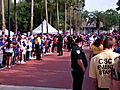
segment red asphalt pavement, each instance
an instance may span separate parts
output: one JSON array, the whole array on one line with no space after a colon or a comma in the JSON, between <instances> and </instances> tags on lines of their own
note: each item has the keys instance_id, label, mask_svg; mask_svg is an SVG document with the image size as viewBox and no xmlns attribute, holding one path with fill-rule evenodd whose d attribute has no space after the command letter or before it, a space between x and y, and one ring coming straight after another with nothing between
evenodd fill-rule
<instances>
[{"instance_id":1,"label":"red asphalt pavement","mask_svg":"<svg viewBox=\"0 0 120 90\"><path fill-rule=\"evenodd\" d=\"M24 65L17 65L13 67L10 69L5 69L0 71L0 83L3 85L8 85L25 86L33 86L42 87L57 88L61 88L70 89L72 86L72 81L70 69L70 56L69 58L70 53L66 52L64 52L64 56L57 56L57 53L55 53L43 56L43 61L35 60L29 61Z\"/></svg>"},{"instance_id":2,"label":"red asphalt pavement","mask_svg":"<svg viewBox=\"0 0 120 90\"><path fill-rule=\"evenodd\" d=\"M4 69L0 71L0 82L2 85L6 85L23 86L30 86L41 87L56 88L71 89L72 87L72 79L70 69L70 52L65 51L63 56L57 56L57 53L55 53L43 56L43 61L36 60L28 61L26 64L18 65L15 66L10 69ZM89 77L88 76L88 69L85 74L85 79L83 83L83 90L94 90L93 88L93 84L89 81L91 81ZM87 57L89 53L88 49L85 49L85 50Z\"/></svg>"}]
</instances>

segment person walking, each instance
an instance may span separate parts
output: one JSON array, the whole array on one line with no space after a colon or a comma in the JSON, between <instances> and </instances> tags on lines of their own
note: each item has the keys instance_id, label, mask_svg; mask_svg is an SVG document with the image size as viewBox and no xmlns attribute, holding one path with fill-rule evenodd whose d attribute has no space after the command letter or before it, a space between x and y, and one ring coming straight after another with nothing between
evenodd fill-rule
<instances>
[{"instance_id":1,"label":"person walking","mask_svg":"<svg viewBox=\"0 0 120 90\"><path fill-rule=\"evenodd\" d=\"M85 54L82 49L81 46L82 48L82 39L81 38L77 38L75 42L76 42L76 44L73 48L71 52L71 70L73 81L73 90L82 90L82 86L84 75L84 73L87 67L87 60Z\"/></svg>"},{"instance_id":2,"label":"person walking","mask_svg":"<svg viewBox=\"0 0 120 90\"><path fill-rule=\"evenodd\" d=\"M89 76L92 80L94 83L96 90L109 90L109 86L110 80L109 76L111 72L111 70L113 67L115 61L114 60L118 55L119 57L119 54L114 52L113 51L115 47L116 41L113 37L109 36L104 40L103 46L104 50L102 52L95 56L91 58L89 72Z\"/></svg>"}]
</instances>

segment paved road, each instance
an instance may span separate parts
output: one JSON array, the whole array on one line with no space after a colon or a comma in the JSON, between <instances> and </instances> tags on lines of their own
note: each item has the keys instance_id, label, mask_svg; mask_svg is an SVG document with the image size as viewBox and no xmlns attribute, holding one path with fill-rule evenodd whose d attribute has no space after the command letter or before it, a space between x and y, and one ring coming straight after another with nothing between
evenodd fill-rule
<instances>
[{"instance_id":1,"label":"paved road","mask_svg":"<svg viewBox=\"0 0 120 90\"><path fill-rule=\"evenodd\" d=\"M65 51L64 56L57 56L57 53L52 53L54 54L47 55L43 57L43 61L35 60L29 61L24 65L18 65L9 69L5 69L0 71L0 81L2 85L6 85L21 86L27 86L42 87L53 88L70 89L72 86L72 80L70 70L70 59L69 57L70 53L66 52Z\"/></svg>"},{"instance_id":2,"label":"paved road","mask_svg":"<svg viewBox=\"0 0 120 90\"><path fill-rule=\"evenodd\" d=\"M34 90L64 90L71 89L72 87L72 79L70 69L70 52L65 51L64 54L64 56L57 56L57 53L52 53L54 54L47 55L43 57L43 61L35 60L29 61L24 65L19 65L15 66L10 69L5 69L0 71L0 81L2 85L0 86L0 90ZM83 83L83 90L94 90L93 88L93 84L91 82L90 78L88 76L88 69L85 74L85 79ZM89 52L87 48L85 48L86 55L89 56Z\"/></svg>"}]
</instances>

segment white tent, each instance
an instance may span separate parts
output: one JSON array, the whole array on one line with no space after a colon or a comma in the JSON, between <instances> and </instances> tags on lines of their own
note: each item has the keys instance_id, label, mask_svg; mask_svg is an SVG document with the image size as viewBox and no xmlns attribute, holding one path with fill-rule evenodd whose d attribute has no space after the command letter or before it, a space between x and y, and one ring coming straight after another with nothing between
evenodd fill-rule
<instances>
[{"instance_id":1,"label":"white tent","mask_svg":"<svg viewBox=\"0 0 120 90\"><path fill-rule=\"evenodd\" d=\"M46 24L46 20L45 20L41 23L43 24L41 24L31 32L34 34L45 33L47 33ZM48 33L51 34L57 34L59 32L57 30L48 23Z\"/></svg>"},{"instance_id":2,"label":"white tent","mask_svg":"<svg viewBox=\"0 0 120 90\"><path fill-rule=\"evenodd\" d=\"M7 35L8 37L9 32L6 28L5 30L5 35ZM10 36L14 35L14 32L10 31ZM0 35L2 35L2 30L0 30Z\"/></svg>"}]
</instances>

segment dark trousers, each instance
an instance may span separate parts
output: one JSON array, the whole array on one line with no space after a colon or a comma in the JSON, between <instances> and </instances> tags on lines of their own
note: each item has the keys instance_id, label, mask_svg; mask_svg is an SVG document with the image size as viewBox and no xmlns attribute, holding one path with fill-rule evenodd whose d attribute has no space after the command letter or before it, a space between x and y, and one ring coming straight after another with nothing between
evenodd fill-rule
<instances>
[{"instance_id":1,"label":"dark trousers","mask_svg":"<svg viewBox=\"0 0 120 90\"><path fill-rule=\"evenodd\" d=\"M58 43L58 51L59 55L63 55L62 45L59 45Z\"/></svg>"},{"instance_id":2,"label":"dark trousers","mask_svg":"<svg viewBox=\"0 0 120 90\"><path fill-rule=\"evenodd\" d=\"M58 45L54 44L53 44L52 48L52 52L54 52L54 48Z\"/></svg>"},{"instance_id":3,"label":"dark trousers","mask_svg":"<svg viewBox=\"0 0 120 90\"><path fill-rule=\"evenodd\" d=\"M13 61L13 65L17 64L16 63L16 52L14 51Z\"/></svg>"},{"instance_id":4,"label":"dark trousers","mask_svg":"<svg viewBox=\"0 0 120 90\"><path fill-rule=\"evenodd\" d=\"M73 83L73 90L82 90L82 86L84 75L85 74L81 71L72 71Z\"/></svg>"},{"instance_id":5,"label":"dark trousers","mask_svg":"<svg viewBox=\"0 0 120 90\"><path fill-rule=\"evenodd\" d=\"M26 60L30 60L30 51L26 51Z\"/></svg>"},{"instance_id":6,"label":"dark trousers","mask_svg":"<svg viewBox=\"0 0 120 90\"><path fill-rule=\"evenodd\" d=\"M35 44L35 49L36 55L36 59L39 60L41 59L41 53L39 44Z\"/></svg>"}]
</instances>

